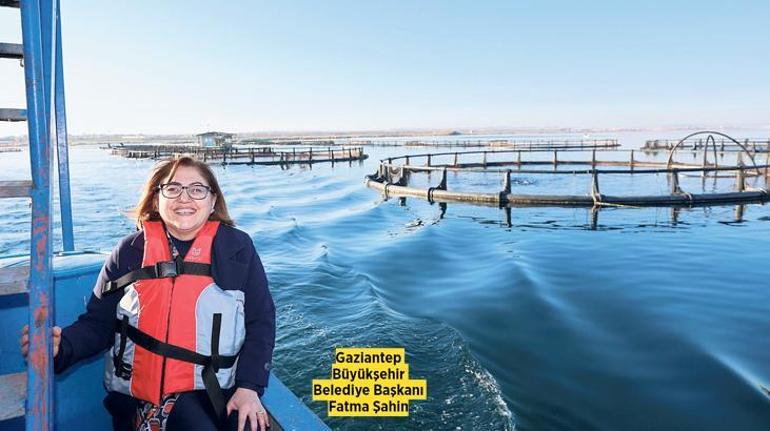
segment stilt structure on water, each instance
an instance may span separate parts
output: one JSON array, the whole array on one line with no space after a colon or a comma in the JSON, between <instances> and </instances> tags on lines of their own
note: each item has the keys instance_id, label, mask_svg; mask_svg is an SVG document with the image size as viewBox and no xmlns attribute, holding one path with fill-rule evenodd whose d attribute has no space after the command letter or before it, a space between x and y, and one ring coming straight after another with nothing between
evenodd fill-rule
<instances>
[{"instance_id":1,"label":"stilt structure on water","mask_svg":"<svg viewBox=\"0 0 770 431\"><path fill-rule=\"evenodd\" d=\"M493 138L461 139L444 138L416 139L375 138L367 139L353 139L336 142L357 146L415 147L490 147L529 150L540 149L574 150L587 149L609 149L619 147L618 139L502 139L495 137Z\"/></svg>"},{"instance_id":2,"label":"stilt structure on water","mask_svg":"<svg viewBox=\"0 0 770 431\"><path fill-rule=\"evenodd\" d=\"M266 146L244 147L240 146L208 148L208 147L168 145L146 145L139 144L135 145L110 146L112 154L130 158L139 158L156 160L183 155L191 155L204 162L221 164L278 165L349 162L365 160L368 156L364 152L362 147L345 147L341 146L327 147L280 147Z\"/></svg>"},{"instance_id":3,"label":"stilt structure on water","mask_svg":"<svg viewBox=\"0 0 770 431\"><path fill-rule=\"evenodd\" d=\"M715 147L719 152L732 152L748 150L754 153L766 153L770 152L770 138L761 139L759 138L746 138L739 140L723 136L718 132L700 132L702 133L686 138L680 147L680 151L690 150L696 151L710 150ZM641 150L646 151L665 151L670 150L682 140L660 139L656 140L647 140Z\"/></svg>"}]
</instances>

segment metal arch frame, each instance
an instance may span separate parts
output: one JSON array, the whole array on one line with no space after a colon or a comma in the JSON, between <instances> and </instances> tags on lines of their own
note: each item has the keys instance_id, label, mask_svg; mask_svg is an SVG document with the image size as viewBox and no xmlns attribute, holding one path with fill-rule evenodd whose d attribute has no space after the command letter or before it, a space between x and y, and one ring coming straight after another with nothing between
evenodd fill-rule
<instances>
[{"instance_id":1,"label":"metal arch frame","mask_svg":"<svg viewBox=\"0 0 770 431\"><path fill-rule=\"evenodd\" d=\"M748 155L757 174L761 174L757 166L753 156L749 150L741 143L739 141L728 135L717 131L699 131L690 134L681 139L677 144L673 146L669 152L667 162L667 166L670 166L673 160L673 156L678 147L679 147L688 139L694 136L702 134L709 134L714 145L715 158L716 156L716 145L715 141L711 135L717 135L728 139L738 145ZM708 144L708 138L707 140L706 147ZM703 151L707 151L705 147Z\"/></svg>"},{"instance_id":2,"label":"metal arch frame","mask_svg":"<svg viewBox=\"0 0 770 431\"><path fill-rule=\"evenodd\" d=\"M714 163L715 167L718 167L718 156L716 146L716 141L713 135L709 134L706 139L706 141L704 149L704 159L703 163L705 168L706 164L707 160L706 160L708 152L707 150L708 148L709 140L712 144L712 146L714 158Z\"/></svg>"}]
</instances>

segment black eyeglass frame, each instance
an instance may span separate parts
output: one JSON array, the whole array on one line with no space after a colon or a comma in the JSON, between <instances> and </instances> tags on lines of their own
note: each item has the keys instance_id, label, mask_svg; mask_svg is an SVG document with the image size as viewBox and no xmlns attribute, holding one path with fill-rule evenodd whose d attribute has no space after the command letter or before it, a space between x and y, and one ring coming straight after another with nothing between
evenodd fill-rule
<instances>
[{"instance_id":1,"label":"black eyeglass frame","mask_svg":"<svg viewBox=\"0 0 770 431\"><path fill-rule=\"evenodd\" d=\"M199 183L195 183L185 186L180 183L174 182L157 185L156 188L166 199L175 199L182 195L182 193L186 192L189 198L195 200L203 200L207 198L212 191L212 187ZM193 187L202 187L206 190L206 194L200 198L194 198L190 193L190 189ZM166 188L171 185L181 187L180 193L172 197L166 194Z\"/></svg>"}]
</instances>

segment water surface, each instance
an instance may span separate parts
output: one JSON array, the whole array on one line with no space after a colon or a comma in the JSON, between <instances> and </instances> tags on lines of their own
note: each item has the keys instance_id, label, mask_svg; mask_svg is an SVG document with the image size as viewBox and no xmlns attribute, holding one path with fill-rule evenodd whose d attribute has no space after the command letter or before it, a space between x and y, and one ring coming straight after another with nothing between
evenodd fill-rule
<instances>
[{"instance_id":1,"label":"water surface","mask_svg":"<svg viewBox=\"0 0 770 431\"><path fill-rule=\"evenodd\" d=\"M509 225L501 209L453 204L444 207L417 200L387 200L363 186L363 175L375 172L378 158L428 150L372 147L367 162L290 168L236 166L216 167L231 211L240 228L251 234L266 267L278 313L278 334L274 372L323 418L326 404L310 402L310 379L328 376L334 346L405 346L412 377L428 379L429 401L413 402L410 419L328 419L328 423L337 430L401 429L424 430L650 430L751 430L770 429L770 355L770 282L770 211L763 205L746 205L737 220L735 206L683 209L673 219L670 208L602 210L595 225L588 210L563 208L513 208ZM134 227L121 213L134 203L152 162L121 159L96 148L75 147L71 150L76 247L109 249ZM0 254L27 252L29 206L21 200L0 201ZM23 179L29 175L27 152L0 154L0 180ZM626 134L621 140L628 148L642 145L644 134ZM499 181L495 178L459 180L465 186L484 186ZM633 180L643 186L666 188L659 181ZM588 192L581 180L570 180L570 187ZM531 189L544 186L533 180Z\"/></svg>"}]
</instances>

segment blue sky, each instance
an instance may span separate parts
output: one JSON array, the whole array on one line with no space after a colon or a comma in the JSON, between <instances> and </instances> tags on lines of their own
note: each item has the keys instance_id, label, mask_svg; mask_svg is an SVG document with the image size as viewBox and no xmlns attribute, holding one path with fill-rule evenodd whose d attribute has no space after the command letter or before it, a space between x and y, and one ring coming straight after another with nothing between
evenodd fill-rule
<instances>
[{"instance_id":1,"label":"blue sky","mask_svg":"<svg viewBox=\"0 0 770 431\"><path fill-rule=\"evenodd\" d=\"M106 3L66 0L62 4L65 69L70 130L75 133L196 133L204 130L251 131L354 130L404 128L555 127L597 128L666 126L688 124L770 126L770 55L770 2L652 1L627 2L525 1L382 1L270 2L126 1ZM0 106L15 107L23 104L23 72L15 61L0 62ZM18 11L4 8L0 9L0 41L21 41ZM0 124L0 135L25 132L25 125Z\"/></svg>"}]
</instances>

